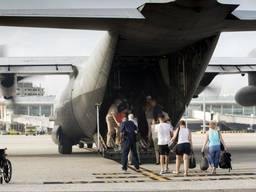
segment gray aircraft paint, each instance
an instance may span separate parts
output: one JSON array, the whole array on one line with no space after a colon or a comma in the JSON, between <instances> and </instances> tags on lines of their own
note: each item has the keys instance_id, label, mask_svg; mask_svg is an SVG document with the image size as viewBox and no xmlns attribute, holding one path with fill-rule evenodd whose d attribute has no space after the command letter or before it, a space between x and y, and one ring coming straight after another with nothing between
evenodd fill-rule
<instances>
[{"instance_id":1,"label":"gray aircraft paint","mask_svg":"<svg viewBox=\"0 0 256 192\"><path fill-rule=\"evenodd\" d=\"M95 105L102 102L108 78L115 49L117 40L117 35L114 33L106 32L99 44L95 49L93 53L84 64L80 68L77 75L72 77L57 106L57 117L56 124L60 125L65 133L74 137L81 137L82 134L87 137L92 137L96 130L95 121L96 123L95 109ZM81 130L84 132L81 134ZM62 112L65 111L65 114Z\"/></svg>"}]
</instances>

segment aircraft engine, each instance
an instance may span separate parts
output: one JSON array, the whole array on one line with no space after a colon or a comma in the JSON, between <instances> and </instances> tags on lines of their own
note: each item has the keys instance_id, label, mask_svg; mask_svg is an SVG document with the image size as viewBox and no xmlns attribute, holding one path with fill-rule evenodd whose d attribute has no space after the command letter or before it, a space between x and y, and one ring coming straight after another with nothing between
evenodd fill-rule
<instances>
[{"instance_id":1,"label":"aircraft engine","mask_svg":"<svg viewBox=\"0 0 256 192\"><path fill-rule=\"evenodd\" d=\"M255 106L256 104L256 73L254 72L248 74L248 83L249 85L240 89L236 94L235 97L236 102L241 105L244 106Z\"/></svg>"},{"instance_id":2,"label":"aircraft engine","mask_svg":"<svg viewBox=\"0 0 256 192\"><path fill-rule=\"evenodd\" d=\"M14 99L12 98L16 95L17 79L15 74L0 74L0 96L2 96L6 99Z\"/></svg>"}]
</instances>

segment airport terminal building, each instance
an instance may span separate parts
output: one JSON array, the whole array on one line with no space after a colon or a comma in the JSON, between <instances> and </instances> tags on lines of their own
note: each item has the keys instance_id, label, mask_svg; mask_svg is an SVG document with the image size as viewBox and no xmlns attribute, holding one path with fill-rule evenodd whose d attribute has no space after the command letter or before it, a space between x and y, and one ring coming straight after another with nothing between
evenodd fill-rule
<instances>
[{"instance_id":1,"label":"airport terminal building","mask_svg":"<svg viewBox=\"0 0 256 192\"><path fill-rule=\"evenodd\" d=\"M217 96L219 97L213 96L208 96L204 98L205 97L201 96L197 98L192 100L189 106L189 108L194 110L203 111L203 106L205 101L205 108L206 112L209 112L218 113L222 115L232 115L247 116L251 116L253 113L253 116L256 116L256 106L248 107L244 107L236 103L233 96Z\"/></svg>"},{"instance_id":2,"label":"airport terminal building","mask_svg":"<svg viewBox=\"0 0 256 192\"><path fill-rule=\"evenodd\" d=\"M15 102L13 104L11 100L0 99L0 130L5 131L12 129L19 132L24 132L26 126L35 127L39 130L48 130L53 128L54 124L52 120L54 115L55 96L44 96L44 88L39 87L35 87L32 83L19 83L17 90L17 95L14 100Z\"/></svg>"}]
</instances>

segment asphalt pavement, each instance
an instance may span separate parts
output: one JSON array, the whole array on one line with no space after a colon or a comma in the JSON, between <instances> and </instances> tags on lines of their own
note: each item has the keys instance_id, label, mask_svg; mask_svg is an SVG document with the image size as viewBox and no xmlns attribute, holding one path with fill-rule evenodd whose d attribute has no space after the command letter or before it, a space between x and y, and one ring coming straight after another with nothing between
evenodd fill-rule
<instances>
[{"instance_id":1,"label":"asphalt pavement","mask_svg":"<svg viewBox=\"0 0 256 192\"><path fill-rule=\"evenodd\" d=\"M51 136L0 136L0 148L8 147L8 157L13 165L13 177L11 183L0 186L0 191L98 191L230 191L256 191L256 134L252 133L249 134L243 133L240 134L224 134L225 140L232 155L233 170L229 173L228 170L219 169L216 176L211 176L209 172L203 172L199 170L199 166L190 171L190 177L184 177L182 176L176 177L172 174L167 174L164 176L159 176L159 166L151 164L143 164L141 170L137 172L131 168L127 172L123 172L119 163L104 158L94 150L74 148L74 153L70 155L62 155L58 154L56 145L51 140ZM200 158L200 149L202 145L204 136L198 133L193 133L193 140L198 165ZM175 165L172 161L169 168L173 170Z\"/></svg>"}]
</instances>

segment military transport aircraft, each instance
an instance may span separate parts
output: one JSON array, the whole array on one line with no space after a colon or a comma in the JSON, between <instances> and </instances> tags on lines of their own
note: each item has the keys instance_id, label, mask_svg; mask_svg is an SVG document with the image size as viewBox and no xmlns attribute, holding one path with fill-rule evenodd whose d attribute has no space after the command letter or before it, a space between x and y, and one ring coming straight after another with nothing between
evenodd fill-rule
<instances>
[{"instance_id":1,"label":"military transport aircraft","mask_svg":"<svg viewBox=\"0 0 256 192\"><path fill-rule=\"evenodd\" d=\"M218 73L222 73L227 68L219 63L212 65L207 74L205 72L221 32L234 31L251 31L256 30L256 12L236 10L239 5L234 4L230 1L204 0L193 0L145 1L139 0L135 1L110 0L106 1L74 0L70 1L66 0L0 0L0 26L36 27L57 28L101 30L107 31L98 46L82 67L72 66L72 72L69 83L64 92L57 108L57 118L56 122L58 126L55 131L60 153L72 153L72 146L78 143L81 138L93 139L96 132L96 119L95 104L101 103L100 114L101 132L104 132L104 119L107 109L114 98L118 95L124 95L135 107L141 105L146 95L154 96L170 115L174 125L178 122L190 100L206 87ZM1 87L4 97L9 99L16 95L13 88L18 80L17 76L25 74L31 69L28 64L23 72L20 67L13 68L9 65L1 74ZM253 95L255 93L255 74L250 72L250 86L254 87ZM242 94L250 95L252 89L245 89ZM65 70L70 70L69 66L61 66L55 65L55 71L62 67L69 67ZM139 117L140 109L135 109ZM233 66L239 71L241 67Z\"/></svg>"}]
</instances>

